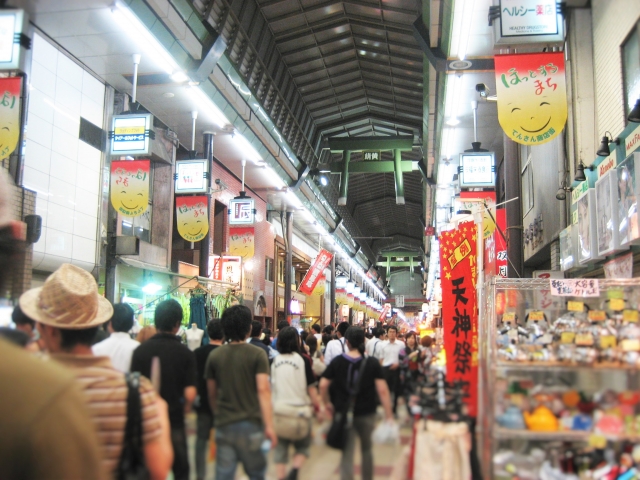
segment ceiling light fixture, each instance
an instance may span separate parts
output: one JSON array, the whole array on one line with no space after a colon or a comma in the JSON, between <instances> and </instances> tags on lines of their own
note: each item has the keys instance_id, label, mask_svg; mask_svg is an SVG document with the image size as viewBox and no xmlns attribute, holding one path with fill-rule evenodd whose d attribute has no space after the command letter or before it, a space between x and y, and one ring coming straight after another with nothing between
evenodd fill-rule
<instances>
[{"instance_id":1,"label":"ceiling light fixture","mask_svg":"<svg viewBox=\"0 0 640 480\"><path fill-rule=\"evenodd\" d=\"M460 61L464 61L466 57L474 9L474 2L469 0L456 1L456 8L459 4L459 12L462 16L459 26L457 52L457 56Z\"/></svg>"},{"instance_id":2,"label":"ceiling light fixture","mask_svg":"<svg viewBox=\"0 0 640 480\"><path fill-rule=\"evenodd\" d=\"M460 120L456 117L451 117L453 118L449 118L445 123L450 126L457 126L460 122Z\"/></svg>"},{"instance_id":3,"label":"ceiling light fixture","mask_svg":"<svg viewBox=\"0 0 640 480\"><path fill-rule=\"evenodd\" d=\"M177 70L172 73L170 77L174 82L179 83L183 83L189 81L189 77L188 76L184 71L180 70Z\"/></svg>"},{"instance_id":4,"label":"ceiling light fixture","mask_svg":"<svg viewBox=\"0 0 640 480\"><path fill-rule=\"evenodd\" d=\"M631 122L636 123L640 123L640 99L638 99L634 107L630 112L627 118L628 121Z\"/></svg>"},{"instance_id":5,"label":"ceiling light fixture","mask_svg":"<svg viewBox=\"0 0 640 480\"><path fill-rule=\"evenodd\" d=\"M578 182L582 182L587 180L585 173L585 168L589 170L589 171L593 171L595 168L593 165L585 166L581 160L576 170L576 174L574 178L574 180Z\"/></svg>"}]
</instances>

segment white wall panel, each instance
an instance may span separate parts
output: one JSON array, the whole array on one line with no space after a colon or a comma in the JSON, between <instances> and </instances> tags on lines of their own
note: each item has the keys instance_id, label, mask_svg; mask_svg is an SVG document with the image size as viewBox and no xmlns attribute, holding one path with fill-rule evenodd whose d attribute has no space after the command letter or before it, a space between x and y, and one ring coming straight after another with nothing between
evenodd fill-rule
<instances>
[{"instance_id":1,"label":"white wall panel","mask_svg":"<svg viewBox=\"0 0 640 480\"><path fill-rule=\"evenodd\" d=\"M596 110L598 137L603 136L605 131L610 131L615 138L625 127L621 52L620 48L624 40L640 17L640 1L634 0L592 0L593 39L595 80L596 90ZM599 143L599 139L594 139L594 144Z\"/></svg>"},{"instance_id":2,"label":"white wall panel","mask_svg":"<svg viewBox=\"0 0 640 480\"><path fill-rule=\"evenodd\" d=\"M27 116L24 179L24 186L37 191L36 212L43 218L43 230L41 238L34 246L33 269L53 272L61 263L70 262L91 271L96 265L97 232L101 178L102 153L79 139L80 117L82 117L103 129L105 85L43 37L35 32L33 39L29 105Z\"/></svg>"}]
</instances>

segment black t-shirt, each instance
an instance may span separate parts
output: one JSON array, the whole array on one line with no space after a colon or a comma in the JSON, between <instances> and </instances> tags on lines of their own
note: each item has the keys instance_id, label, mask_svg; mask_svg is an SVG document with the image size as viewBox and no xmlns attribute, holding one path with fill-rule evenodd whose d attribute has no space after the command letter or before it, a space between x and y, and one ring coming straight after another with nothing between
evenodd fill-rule
<instances>
[{"instance_id":1,"label":"black t-shirt","mask_svg":"<svg viewBox=\"0 0 640 480\"><path fill-rule=\"evenodd\" d=\"M160 395L168 403L169 418L172 428L184 426L184 388L191 386L196 386L196 361L193 352L180 342L178 337L169 333L158 333L135 349L132 356L131 371L140 373L148 378L151 378L151 368L152 358L157 356L160 360Z\"/></svg>"},{"instance_id":2,"label":"black t-shirt","mask_svg":"<svg viewBox=\"0 0 640 480\"><path fill-rule=\"evenodd\" d=\"M332 360L322 376L332 381L332 385L330 391L332 403L336 411L345 411L348 405L350 393L355 387L356 380L362 365L362 357L355 359L344 354ZM375 379L383 379L383 370L378 360L367 357L359 392L355 399L354 416L361 416L375 414L377 406L377 393L375 383Z\"/></svg>"},{"instance_id":3,"label":"black t-shirt","mask_svg":"<svg viewBox=\"0 0 640 480\"><path fill-rule=\"evenodd\" d=\"M248 343L264 350L267 355L267 358L269 358L269 349L262 341L257 338L252 337Z\"/></svg>"},{"instance_id":4,"label":"black t-shirt","mask_svg":"<svg viewBox=\"0 0 640 480\"><path fill-rule=\"evenodd\" d=\"M218 345L207 344L198 348L193 352L196 358L197 376L197 390L199 398L199 403L193 408L198 412L211 414L211 411L208 399L208 393L205 375L205 367L208 356Z\"/></svg>"}]
</instances>

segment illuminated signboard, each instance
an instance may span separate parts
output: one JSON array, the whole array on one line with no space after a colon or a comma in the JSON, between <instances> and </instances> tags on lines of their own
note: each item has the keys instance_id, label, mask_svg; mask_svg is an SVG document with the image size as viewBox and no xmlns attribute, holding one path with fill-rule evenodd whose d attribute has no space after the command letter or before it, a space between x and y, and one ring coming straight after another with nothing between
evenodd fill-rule
<instances>
[{"instance_id":1,"label":"illuminated signboard","mask_svg":"<svg viewBox=\"0 0 640 480\"><path fill-rule=\"evenodd\" d=\"M230 200L229 205L229 225L250 225L254 223L255 214L254 199L247 197L243 198L238 198Z\"/></svg>"},{"instance_id":2,"label":"illuminated signboard","mask_svg":"<svg viewBox=\"0 0 640 480\"><path fill-rule=\"evenodd\" d=\"M467 152L460 155L459 179L461 188L493 187L495 175L494 168L494 152Z\"/></svg>"},{"instance_id":3,"label":"illuminated signboard","mask_svg":"<svg viewBox=\"0 0 640 480\"><path fill-rule=\"evenodd\" d=\"M499 18L493 20L495 45L512 45L530 43L562 42L564 36L562 15L559 10L559 0L494 0L493 3L499 11Z\"/></svg>"},{"instance_id":4,"label":"illuminated signboard","mask_svg":"<svg viewBox=\"0 0 640 480\"><path fill-rule=\"evenodd\" d=\"M5 9L0 11L0 70L16 70L20 68L21 48L28 44L29 39L23 33L27 27L27 19L23 10Z\"/></svg>"},{"instance_id":5,"label":"illuminated signboard","mask_svg":"<svg viewBox=\"0 0 640 480\"><path fill-rule=\"evenodd\" d=\"M153 126L152 114L133 114L131 115L118 115L113 117L113 130L109 132L110 142L110 155L148 155L150 152L150 137L154 134L150 133Z\"/></svg>"},{"instance_id":6,"label":"illuminated signboard","mask_svg":"<svg viewBox=\"0 0 640 480\"><path fill-rule=\"evenodd\" d=\"M186 160L176 161L175 188L175 194L201 193L207 193L208 185L207 181L208 175L208 161L205 159L198 159L194 160Z\"/></svg>"}]
</instances>

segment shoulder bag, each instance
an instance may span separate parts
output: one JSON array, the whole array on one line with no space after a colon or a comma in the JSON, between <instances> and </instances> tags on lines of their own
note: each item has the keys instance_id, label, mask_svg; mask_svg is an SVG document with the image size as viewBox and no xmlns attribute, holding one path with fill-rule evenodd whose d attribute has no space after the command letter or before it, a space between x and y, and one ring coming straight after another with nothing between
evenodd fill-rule
<instances>
[{"instance_id":1,"label":"shoulder bag","mask_svg":"<svg viewBox=\"0 0 640 480\"><path fill-rule=\"evenodd\" d=\"M314 373L318 378L322 376L322 375L326 369L326 365L324 363L321 359L319 353L318 349L313 358L312 369Z\"/></svg>"},{"instance_id":2,"label":"shoulder bag","mask_svg":"<svg viewBox=\"0 0 640 480\"><path fill-rule=\"evenodd\" d=\"M134 372L126 375L126 380L128 388L127 405L127 419L123 444L123 448L116 474L116 480L149 480L150 476L146 464L143 447L142 434L142 421L141 402L139 390L140 382L140 372Z\"/></svg>"},{"instance_id":3,"label":"shoulder bag","mask_svg":"<svg viewBox=\"0 0 640 480\"><path fill-rule=\"evenodd\" d=\"M353 415L357 396L359 392L365 367L368 360L363 356L357 379L353 389L350 394L346 409L340 412L334 412L334 416L329 430L326 436L326 442L329 447L341 450L345 448L347 439L353 424Z\"/></svg>"}]
</instances>

